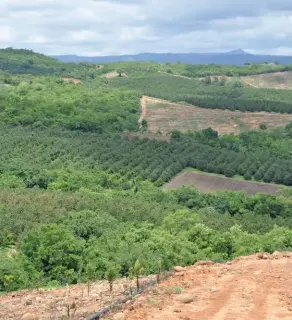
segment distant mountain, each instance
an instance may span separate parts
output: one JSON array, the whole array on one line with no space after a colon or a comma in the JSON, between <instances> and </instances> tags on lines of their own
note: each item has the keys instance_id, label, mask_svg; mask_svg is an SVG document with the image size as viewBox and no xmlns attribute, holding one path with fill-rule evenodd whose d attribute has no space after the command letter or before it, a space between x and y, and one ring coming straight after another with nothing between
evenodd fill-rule
<instances>
[{"instance_id":1,"label":"distant mountain","mask_svg":"<svg viewBox=\"0 0 292 320\"><path fill-rule=\"evenodd\" d=\"M231 55L251 55L251 54L241 49L236 49L238 50L233 50L226 53L224 54Z\"/></svg>"},{"instance_id":2,"label":"distant mountain","mask_svg":"<svg viewBox=\"0 0 292 320\"><path fill-rule=\"evenodd\" d=\"M292 64L292 56L283 56L261 55L255 55L248 53L241 49L237 49L226 53L161 53L144 53L133 55L109 56L85 57L74 55L52 56L55 58L64 62L73 62L77 63L81 62L98 63L104 63L128 61L151 61L159 63L175 63L179 61L182 63L199 64L211 64L234 65L242 66L245 62L256 63L262 63L264 62L273 63L277 61L282 64Z\"/></svg>"}]
</instances>

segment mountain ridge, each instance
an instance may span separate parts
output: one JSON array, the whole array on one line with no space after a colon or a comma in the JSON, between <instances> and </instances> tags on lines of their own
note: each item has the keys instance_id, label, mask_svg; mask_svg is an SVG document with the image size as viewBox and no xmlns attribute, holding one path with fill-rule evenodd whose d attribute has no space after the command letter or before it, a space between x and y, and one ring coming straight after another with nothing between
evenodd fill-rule
<instances>
[{"instance_id":1,"label":"mountain ridge","mask_svg":"<svg viewBox=\"0 0 292 320\"><path fill-rule=\"evenodd\" d=\"M269 63L275 63L276 61L282 64L292 64L292 56L255 55L247 52L241 49L238 49L223 53L142 53L130 55L95 56L62 55L54 55L53 58L63 62L70 62L81 63L79 62L98 63L125 62L134 61L150 61L158 63L177 63L177 62L193 64L210 64L233 65L241 66L248 62L257 64L266 62Z\"/></svg>"}]
</instances>

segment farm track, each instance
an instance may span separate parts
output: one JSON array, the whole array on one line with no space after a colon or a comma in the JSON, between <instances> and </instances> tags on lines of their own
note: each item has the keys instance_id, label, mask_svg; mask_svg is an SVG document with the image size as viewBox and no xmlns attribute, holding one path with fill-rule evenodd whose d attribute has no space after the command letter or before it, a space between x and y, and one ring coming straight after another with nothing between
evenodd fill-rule
<instances>
[{"instance_id":1,"label":"farm track","mask_svg":"<svg viewBox=\"0 0 292 320\"><path fill-rule=\"evenodd\" d=\"M272 255L262 254L239 258L230 263L225 264L203 265L198 264L187 268L161 284L156 288L149 290L135 301L133 305L125 307L123 314L126 320L193 320L197 319L204 320L269 320L292 319L292 297L291 293L292 281L292 253L276 253ZM171 288L180 288L181 292L175 293Z\"/></svg>"}]
</instances>

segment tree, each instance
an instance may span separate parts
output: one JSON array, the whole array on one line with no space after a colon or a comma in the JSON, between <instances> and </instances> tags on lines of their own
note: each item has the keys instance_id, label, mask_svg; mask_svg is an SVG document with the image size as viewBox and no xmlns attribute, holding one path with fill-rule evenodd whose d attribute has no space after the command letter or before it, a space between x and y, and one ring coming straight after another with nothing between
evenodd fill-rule
<instances>
[{"instance_id":1,"label":"tree","mask_svg":"<svg viewBox=\"0 0 292 320\"><path fill-rule=\"evenodd\" d=\"M210 85L212 82L212 80L210 76L206 76L204 79L204 83L207 85Z\"/></svg>"},{"instance_id":2,"label":"tree","mask_svg":"<svg viewBox=\"0 0 292 320\"><path fill-rule=\"evenodd\" d=\"M136 279L136 283L137 289L140 289L140 286L139 277L145 273L145 268L140 260L138 258L135 263L129 270L129 274L130 278L134 278Z\"/></svg>"},{"instance_id":3,"label":"tree","mask_svg":"<svg viewBox=\"0 0 292 320\"><path fill-rule=\"evenodd\" d=\"M148 126L148 123L146 119L143 119L141 123L142 129L147 130Z\"/></svg>"},{"instance_id":4,"label":"tree","mask_svg":"<svg viewBox=\"0 0 292 320\"><path fill-rule=\"evenodd\" d=\"M261 130L267 130L267 125L265 123L261 123L259 127Z\"/></svg>"},{"instance_id":5,"label":"tree","mask_svg":"<svg viewBox=\"0 0 292 320\"><path fill-rule=\"evenodd\" d=\"M67 282L66 271L71 270L75 272L79 270L82 259L82 253L85 244L84 240L76 238L67 227L61 224L50 224L48 225L44 225L38 230L29 232L23 239L21 248L26 257L31 261L38 271L43 272L52 280L56 280L64 284Z\"/></svg>"},{"instance_id":6,"label":"tree","mask_svg":"<svg viewBox=\"0 0 292 320\"><path fill-rule=\"evenodd\" d=\"M171 133L171 139L178 140L180 139L182 135L180 131L176 130L173 130Z\"/></svg>"},{"instance_id":7,"label":"tree","mask_svg":"<svg viewBox=\"0 0 292 320\"><path fill-rule=\"evenodd\" d=\"M227 82L227 78L225 76L221 76L219 81L219 85L221 86L225 86L226 82Z\"/></svg>"},{"instance_id":8,"label":"tree","mask_svg":"<svg viewBox=\"0 0 292 320\"><path fill-rule=\"evenodd\" d=\"M107 280L109 284L109 287L111 293L113 289L113 284L115 280L119 277L119 270L122 269L118 266L110 266L107 270L105 275Z\"/></svg>"}]
</instances>

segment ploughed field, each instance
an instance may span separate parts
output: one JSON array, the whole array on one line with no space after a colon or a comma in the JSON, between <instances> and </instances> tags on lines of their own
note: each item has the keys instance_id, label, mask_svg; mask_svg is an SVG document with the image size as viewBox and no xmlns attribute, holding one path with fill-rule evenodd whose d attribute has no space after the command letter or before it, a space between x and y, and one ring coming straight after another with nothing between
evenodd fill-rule
<instances>
[{"instance_id":1,"label":"ploughed field","mask_svg":"<svg viewBox=\"0 0 292 320\"><path fill-rule=\"evenodd\" d=\"M258 182L243 181L205 173L189 172L183 172L171 180L164 188L166 190L175 189L179 188L183 186L193 186L201 192L207 193L214 192L221 190L246 191L249 194L255 194L259 193L264 194L274 194L281 188L278 186L273 184Z\"/></svg>"}]
</instances>

